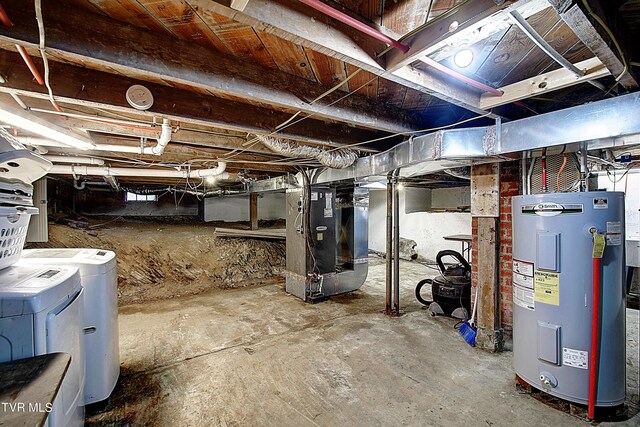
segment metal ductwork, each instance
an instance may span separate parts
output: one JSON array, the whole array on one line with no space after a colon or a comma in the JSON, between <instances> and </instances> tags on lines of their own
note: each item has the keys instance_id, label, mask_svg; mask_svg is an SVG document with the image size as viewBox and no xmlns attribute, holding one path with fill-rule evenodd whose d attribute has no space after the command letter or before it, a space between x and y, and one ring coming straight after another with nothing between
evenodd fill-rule
<instances>
[{"instance_id":1,"label":"metal ductwork","mask_svg":"<svg viewBox=\"0 0 640 427\"><path fill-rule=\"evenodd\" d=\"M274 152L288 157L303 158L316 160L323 166L336 169L341 169L349 167L358 159L358 155L356 151L348 149L340 149L326 150L316 147L302 145L298 145L282 141L272 137L260 135L256 135L257 139Z\"/></svg>"},{"instance_id":2,"label":"metal ductwork","mask_svg":"<svg viewBox=\"0 0 640 427\"><path fill-rule=\"evenodd\" d=\"M520 152L585 142L588 150L601 149L640 144L640 93L634 93L605 100L487 127L444 130L413 138L397 145L385 152L359 158L352 166L341 170L331 169L318 171L314 182L323 183L347 180L357 180L373 176L386 176L389 172L400 169L399 175L404 177L417 176L480 163L499 162L510 159L509 155Z\"/></svg>"}]
</instances>

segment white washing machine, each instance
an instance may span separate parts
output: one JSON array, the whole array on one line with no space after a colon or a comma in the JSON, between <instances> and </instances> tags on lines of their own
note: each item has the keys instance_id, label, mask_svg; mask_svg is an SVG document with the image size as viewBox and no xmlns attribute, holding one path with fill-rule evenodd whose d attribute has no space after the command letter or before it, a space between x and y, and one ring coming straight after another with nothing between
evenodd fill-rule
<instances>
[{"instance_id":1,"label":"white washing machine","mask_svg":"<svg viewBox=\"0 0 640 427\"><path fill-rule=\"evenodd\" d=\"M0 362L15 360L53 352L65 352L71 354L71 362L47 420L49 427L84 426L83 388L84 384L84 351L81 338L82 328L83 292L77 267L14 266L0 270Z\"/></svg>"},{"instance_id":2,"label":"white washing machine","mask_svg":"<svg viewBox=\"0 0 640 427\"><path fill-rule=\"evenodd\" d=\"M86 367L84 397L85 405L107 399L114 389L120 373L117 298L117 271L115 252L96 249L64 249L39 249L23 250L19 265L43 265L70 266L79 268L84 294L84 312L83 317L84 333L83 337L84 343Z\"/></svg>"}]
</instances>

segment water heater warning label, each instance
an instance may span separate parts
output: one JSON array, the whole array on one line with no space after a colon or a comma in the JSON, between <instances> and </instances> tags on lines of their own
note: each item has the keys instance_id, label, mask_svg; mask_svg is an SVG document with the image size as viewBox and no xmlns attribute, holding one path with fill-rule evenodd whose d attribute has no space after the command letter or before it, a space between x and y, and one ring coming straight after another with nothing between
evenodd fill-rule
<instances>
[{"instance_id":1,"label":"water heater warning label","mask_svg":"<svg viewBox=\"0 0 640 427\"><path fill-rule=\"evenodd\" d=\"M563 357L562 361L563 365L570 366L582 369L588 369L588 352L584 351L567 348L563 348Z\"/></svg>"},{"instance_id":2,"label":"water heater warning label","mask_svg":"<svg viewBox=\"0 0 640 427\"><path fill-rule=\"evenodd\" d=\"M622 227L620 221L613 222L606 222L607 228L606 235L607 245L614 246L621 245L622 241Z\"/></svg>"},{"instance_id":3,"label":"water heater warning label","mask_svg":"<svg viewBox=\"0 0 640 427\"><path fill-rule=\"evenodd\" d=\"M536 270L534 276L534 291L535 301L541 303L558 306L560 305L559 282L559 273L546 271Z\"/></svg>"}]
</instances>

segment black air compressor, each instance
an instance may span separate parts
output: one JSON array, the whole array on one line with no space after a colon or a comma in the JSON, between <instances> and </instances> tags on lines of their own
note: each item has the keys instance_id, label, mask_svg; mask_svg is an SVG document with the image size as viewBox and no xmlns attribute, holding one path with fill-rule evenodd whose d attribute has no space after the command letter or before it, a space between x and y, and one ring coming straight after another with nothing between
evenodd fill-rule
<instances>
[{"instance_id":1,"label":"black air compressor","mask_svg":"<svg viewBox=\"0 0 640 427\"><path fill-rule=\"evenodd\" d=\"M436 262L441 275L433 279L425 279L419 282L415 290L416 299L423 304L428 306L433 315L440 314L461 318L468 319L471 312L471 268L469 264L460 253L452 250L445 250L438 252L436 258ZM421 290L426 283L431 285L433 301L428 301L421 296ZM458 263L445 267L442 258L446 256L450 256L456 259ZM462 313L462 308L466 311Z\"/></svg>"}]
</instances>

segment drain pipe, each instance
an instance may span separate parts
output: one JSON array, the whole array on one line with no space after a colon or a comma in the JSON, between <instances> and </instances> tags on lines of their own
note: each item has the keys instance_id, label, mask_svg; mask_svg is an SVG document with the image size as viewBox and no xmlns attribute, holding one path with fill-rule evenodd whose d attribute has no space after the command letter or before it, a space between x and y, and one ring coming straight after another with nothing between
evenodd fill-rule
<instances>
[{"instance_id":1,"label":"drain pipe","mask_svg":"<svg viewBox=\"0 0 640 427\"><path fill-rule=\"evenodd\" d=\"M386 200L387 204L386 221L386 291L385 314L390 315L392 312L392 251L393 253L392 242L393 235L392 231L393 217L393 172L391 172L387 175Z\"/></svg>"},{"instance_id":2,"label":"drain pipe","mask_svg":"<svg viewBox=\"0 0 640 427\"><path fill-rule=\"evenodd\" d=\"M171 140L172 134L172 129L168 119L163 119L161 130L161 134L157 141L156 145L152 147L140 147L123 145L107 144L95 144L94 150L101 151L106 151L124 153L143 154L159 156L163 154L166 147ZM25 136L20 136L15 139L24 144L32 146L37 146L56 147L69 148L68 146L59 142L45 138Z\"/></svg>"},{"instance_id":3,"label":"drain pipe","mask_svg":"<svg viewBox=\"0 0 640 427\"><path fill-rule=\"evenodd\" d=\"M77 164L96 165L100 166L104 165L104 160L99 159L95 158L85 157L70 156L52 155L45 155L44 157L53 163L68 163Z\"/></svg>"},{"instance_id":4,"label":"drain pipe","mask_svg":"<svg viewBox=\"0 0 640 427\"><path fill-rule=\"evenodd\" d=\"M581 187L580 191L584 192L589 191L588 176L587 164L588 156L587 148L589 144L585 142L582 144L580 152L581 156L580 166L581 178Z\"/></svg>"},{"instance_id":5,"label":"drain pipe","mask_svg":"<svg viewBox=\"0 0 640 427\"><path fill-rule=\"evenodd\" d=\"M542 176L541 175L542 181L542 192L544 193L548 192L547 179L547 167L546 154L547 150L548 149L544 148L542 154L541 160Z\"/></svg>"},{"instance_id":6,"label":"drain pipe","mask_svg":"<svg viewBox=\"0 0 640 427\"><path fill-rule=\"evenodd\" d=\"M172 130L168 119L163 119L161 134L158 140L157 139L157 144L153 147L146 147L142 148L142 154L152 154L157 156L162 155L167 145L171 140Z\"/></svg>"},{"instance_id":7,"label":"drain pipe","mask_svg":"<svg viewBox=\"0 0 640 427\"><path fill-rule=\"evenodd\" d=\"M48 174L63 175L86 176L90 175L99 176L111 176L116 177L120 176L139 177L159 177L185 179L215 177L222 179L229 179L229 174L225 172L226 163L222 162L218 162L218 167L209 169L187 170L158 169L136 168L97 166L59 165L53 165Z\"/></svg>"},{"instance_id":8,"label":"drain pipe","mask_svg":"<svg viewBox=\"0 0 640 427\"><path fill-rule=\"evenodd\" d=\"M534 157L532 153L530 153L531 161L527 175L527 194L531 194L532 192L531 184L532 182L532 178L536 161L536 157Z\"/></svg>"},{"instance_id":9,"label":"drain pipe","mask_svg":"<svg viewBox=\"0 0 640 427\"><path fill-rule=\"evenodd\" d=\"M389 45L405 53L409 50L409 46L401 43L357 20L344 13L337 10L318 0L299 0L300 2L337 20L368 35Z\"/></svg>"},{"instance_id":10,"label":"drain pipe","mask_svg":"<svg viewBox=\"0 0 640 427\"><path fill-rule=\"evenodd\" d=\"M524 195L529 193L526 193L527 185L527 163L528 151L525 151L521 153L520 167L521 175L521 187Z\"/></svg>"}]
</instances>

